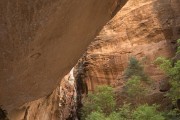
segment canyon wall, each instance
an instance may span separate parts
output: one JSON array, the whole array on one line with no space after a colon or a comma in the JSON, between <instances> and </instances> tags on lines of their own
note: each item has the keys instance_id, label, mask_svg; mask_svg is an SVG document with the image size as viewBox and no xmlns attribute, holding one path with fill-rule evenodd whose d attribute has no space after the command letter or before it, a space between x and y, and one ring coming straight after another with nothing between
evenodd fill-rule
<instances>
[{"instance_id":1,"label":"canyon wall","mask_svg":"<svg viewBox=\"0 0 180 120\"><path fill-rule=\"evenodd\" d=\"M40 99L27 103L24 105L16 109L15 109L8 114L8 118L11 120L66 120L67 119L71 120L76 118L76 110L77 104L76 99L77 95L74 82L74 79L70 79L70 75L68 74L61 80L61 84L59 84L57 88L49 95Z\"/></svg>"},{"instance_id":2,"label":"canyon wall","mask_svg":"<svg viewBox=\"0 0 180 120\"><path fill-rule=\"evenodd\" d=\"M93 40L104 24L110 20L121 7L125 4L126 0L73 0L23 0L1 0L0 3L0 107L6 110L10 111L15 108L26 103L40 98L49 95L57 86L62 77L69 72L69 71L75 64L85 50L88 44Z\"/></svg>"},{"instance_id":3,"label":"canyon wall","mask_svg":"<svg viewBox=\"0 0 180 120\"><path fill-rule=\"evenodd\" d=\"M78 73L77 78L87 83L87 87L90 91L94 89L97 85L107 84L115 86L123 85L123 73L128 64L129 57L134 56L138 58L139 60L143 60L146 73L153 79L158 81L165 79L162 73L152 62L159 56L172 57L175 52L176 41L180 36L180 0L129 0L126 4L116 15L111 21L107 23L100 33L96 38L94 42L91 43L86 52L82 58L78 63L77 68Z\"/></svg>"}]
</instances>

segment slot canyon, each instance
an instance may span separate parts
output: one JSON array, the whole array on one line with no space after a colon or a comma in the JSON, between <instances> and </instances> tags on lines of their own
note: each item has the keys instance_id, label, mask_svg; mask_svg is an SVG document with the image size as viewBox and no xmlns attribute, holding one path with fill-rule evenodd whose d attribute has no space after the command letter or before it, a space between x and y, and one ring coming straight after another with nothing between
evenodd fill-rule
<instances>
[{"instance_id":1,"label":"slot canyon","mask_svg":"<svg viewBox=\"0 0 180 120\"><path fill-rule=\"evenodd\" d=\"M147 120L145 119L138 119L132 118L127 119L113 118L105 119L96 117L91 119L87 118L81 118L83 113L82 107L86 106L85 101L89 93L95 93L97 86L109 86L113 88L114 99L116 102L116 109L120 109L125 102L130 102L135 109L139 104L158 105L158 111L164 112L163 116L166 119L147 119L150 120L180 120L180 95L180 90L179 85L180 81L179 70L180 52L177 40L180 39L180 0L84 0L76 0L72 1L68 0L15 0L11 1L7 0L1 0L0 3L0 120ZM150 80L147 86L143 83L148 89L148 93L141 98L129 97L126 92L127 88L127 83L130 79L125 79L125 74L132 57L136 58L139 63L143 66L143 72ZM155 64L157 57L164 57L172 60L172 69L177 70L174 76L168 75ZM179 80L176 84L176 99L174 103L166 96L174 90L174 85L169 82L171 78ZM177 111L176 115L170 118L164 116L165 111L174 109ZM104 116L108 117L109 114Z\"/></svg>"}]
</instances>

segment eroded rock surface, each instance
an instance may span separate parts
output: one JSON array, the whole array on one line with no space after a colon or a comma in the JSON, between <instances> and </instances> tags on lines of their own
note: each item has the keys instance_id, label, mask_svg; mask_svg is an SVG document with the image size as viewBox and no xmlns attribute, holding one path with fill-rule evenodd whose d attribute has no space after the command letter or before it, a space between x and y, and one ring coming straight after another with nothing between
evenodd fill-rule
<instances>
[{"instance_id":1,"label":"eroded rock surface","mask_svg":"<svg viewBox=\"0 0 180 120\"><path fill-rule=\"evenodd\" d=\"M59 82L58 80L62 78L75 64L85 50L90 41L93 40L96 35L107 21L112 18L118 9L124 4L126 0L72 0L22 0L1 0L0 3L0 106L9 111L23 104L50 94L57 86Z\"/></svg>"},{"instance_id":2,"label":"eroded rock surface","mask_svg":"<svg viewBox=\"0 0 180 120\"><path fill-rule=\"evenodd\" d=\"M28 103L17 109L15 109L11 112L8 115L10 120L67 120L65 119L75 120L76 116L76 112L77 106L76 97L77 95L74 82L73 81L68 78L70 78L69 75L66 75L62 80L60 85L53 91L53 93L48 96L42 98L32 102Z\"/></svg>"},{"instance_id":3,"label":"eroded rock surface","mask_svg":"<svg viewBox=\"0 0 180 120\"><path fill-rule=\"evenodd\" d=\"M109 23L105 26L101 32L97 38L96 36L96 41L91 43L86 53L82 59L78 64L81 72L79 73L84 75L83 80L87 82L88 90L94 90L95 86L105 84L109 84L114 86L123 85L123 72L127 66L128 60L130 56L135 56L140 60L144 60L145 71L155 80L160 80L164 79L161 71L154 66L153 61L159 56L172 57L174 53L176 40L180 37L180 6L180 1L176 0L129 0L126 4Z\"/></svg>"}]
</instances>

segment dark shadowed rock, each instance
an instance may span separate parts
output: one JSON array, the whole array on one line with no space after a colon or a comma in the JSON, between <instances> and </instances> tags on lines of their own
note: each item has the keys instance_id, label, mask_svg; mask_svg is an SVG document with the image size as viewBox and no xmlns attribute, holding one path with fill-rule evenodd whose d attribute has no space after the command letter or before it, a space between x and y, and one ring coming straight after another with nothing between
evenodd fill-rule
<instances>
[{"instance_id":1,"label":"dark shadowed rock","mask_svg":"<svg viewBox=\"0 0 180 120\"><path fill-rule=\"evenodd\" d=\"M161 80L159 83L159 91L162 92L166 92L170 90L170 86L171 87L169 82L168 79L163 79L165 80Z\"/></svg>"}]
</instances>

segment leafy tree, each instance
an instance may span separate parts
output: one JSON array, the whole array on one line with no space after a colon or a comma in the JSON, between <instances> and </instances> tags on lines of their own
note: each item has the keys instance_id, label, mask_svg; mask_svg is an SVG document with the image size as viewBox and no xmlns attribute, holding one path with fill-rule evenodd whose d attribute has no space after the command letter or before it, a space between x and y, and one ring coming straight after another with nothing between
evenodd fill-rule
<instances>
[{"instance_id":1,"label":"leafy tree","mask_svg":"<svg viewBox=\"0 0 180 120\"><path fill-rule=\"evenodd\" d=\"M88 117L84 119L87 120L165 120L165 119L162 114L162 113L157 111L157 107L156 105L150 106L146 105L148 104L142 105L140 106L135 109L130 109L130 104L124 104L120 109L120 110L115 112L115 111L110 114L111 115L106 115L103 113L99 111L93 112L87 116Z\"/></svg>"},{"instance_id":2,"label":"leafy tree","mask_svg":"<svg viewBox=\"0 0 180 120\"><path fill-rule=\"evenodd\" d=\"M144 72L144 71L143 67L140 63L135 57L131 57L128 64L127 69L126 69L124 74L126 79L128 79L132 77L133 76L139 76L140 77L144 80L148 80L148 78Z\"/></svg>"},{"instance_id":3,"label":"leafy tree","mask_svg":"<svg viewBox=\"0 0 180 120\"><path fill-rule=\"evenodd\" d=\"M120 114L116 112L112 112L109 116L105 116L103 113L99 112L93 112L89 115L88 116L85 120L126 120L122 118L121 118Z\"/></svg>"},{"instance_id":4,"label":"leafy tree","mask_svg":"<svg viewBox=\"0 0 180 120\"><path fill-rule=\"evenodd\" d=\"M179 98L180 100L180 60L178 60L174 63L173 64L172 60L164 58L165 57L158 57L155 62L155 63L159 65L160 69L162 69L166 74L168 76L170 80L171 88L168 94L167 95L171 98L173 102L176 102ZM180 39L178 40L177 41L177 42L179 46L177 50L177 53L175 54L179 54L180 52Z\"/></svg>"},{"instance_id":5,"label":"leafy tree","mask_svg":"<svg viewBox=\"0 0 180 120\"><path fill-rule=\"evenodd\" d=\"M131 98L135 99L135 100L137 104L137 105L141 103L143 98L147 93L150 89L151 85L153 85L153 81L150 80L146 74L145 75L144 69L142 65L140 63L135 57L131 57L127 68L124 75L126 76L127 80L127 82L125 84L125 93L127 93L130 97Z\"/></svg>"},{"instance_id":6,"label":"leafy tree","mask_svg":"<svg viewBox=\"0 0 180 120\"><path fill-rule=\"evenodd\" d=\"M94 93L89 95L88 96L85 101L84 104L85 102L83 109L83 115L85 115L81 118L84 120L165 120L162 114L163 113L161 113L157 111L157 105L149 106L147 104L143 105L141 105L138 107L136 109L131 107L130 104L123 103L125 104L120 108L118 110L113 108L115 108L115 102L113 92L111 87L105 86L100 86L98 87L97 87Z\"/></svg>"},{"instance_id":7,"label":"leafy tree","mask_svg":"<svg viewBox=\"0 0 180 120\"><path fill-rule=\"evenodd\" d=\"M114 111L109 114L111 115L105 115L104 113L97 111L99 112L93 112L89 115L88 116L85 120L131 120L129 119L132 113L130 113L130 104L125 104L118 110L120 111Z\"/></svg>"},{"instance_id":8,"label":"leafy tree","mask_svg":"<svg viewBox=\"0 0 180 120\"><path fill-rule=\"evenodd\" d=\"M118 112L119 114L123 120L131 120L132 118L132 109L130 105L132 104L130 104L124 103L122 107L120 108Z\"/></svg>"},{"instance_id":9,"label":"leafy tree","mask_svg":"<svg viewBox=\"0 0 180 120\"><path fill-rule=\"evenodd\" d=\"M84 105L82 109L83 118L86 118L88 114L90 114L92 112L98 112L96 111L100 112L105 113L103 114L108 115L113 111L114 111L116 103L115 100L114 96L113 89L112 87L104 86L99 86L95 89L94 93L90 93L88 96L84 101Z\"/></svg>"},{"instance_id":10,"label":"leafy tree","mask_svg":"<svg viewBox=\"0 0 180 120\"><path fill-rule=\"evenodd\" d=\"M168 93L167 94L168 97L172 100L173 104L177 106L177 104L176 104L179 99L180 101L180 60L177 60L174 64L172 60L164 58L165 57L158 57L155 62L155 63L159 65L160 69L162 69L169 78L169 82L171 85L171 87ZM176 109L171 110L166 116L170 118L176 119L180 119L180 113L179 109L176 108ZM179 46L177 50L176 54L179 54L180 52L180 38L177 42Z\"/></svg>"},{"instance_id":11,"label":"leafy tree","mask_svg":"<svg viewBox=\"0 0 180 120\"><path fill-rule=\"evenodd\" d=\"M133 116L133 120L165 120L165 119L162 114L163 113L158 112L157 110L157 106L156 105L150 106L149 107L146 103L145 105L142 105L136 108L133 113L132 116Z\"/></svg>"},{"instance_id":12,"label":"leafy tree","mask_svg":"<svg viewBox=\"0 0 180 120\"><path fill-rule=\"evenodd\" d=\"M124 120L122 116L121 117L120 113L116 112L112 112L106 119L107 120Z\"/></svg>"},{"instance_id":13,"label":"leafy tree","mask_svg":"<svg viewBox=\"0 0 180 120\"><path fill-rule=\"evenodd\" d=\"M134 97L138 97L145 94L147 91L145 87L144 88L143 84L141 80L141 77L137 76L133 76L129 79L128 80L125 85L127 89L127 91L126 91L129 96Z\"/></svg>"},{"instance_id":14,"label":"leafy tree","mask_svg":"<svg viewBox=\"0 0 180 120\"><path fill-rule=\"evenodd\" d=\"M104 114L100 112L92 112L90 115L89 114L85 120L106 120L106 118Z\"/></svg>"}]
</instances>

